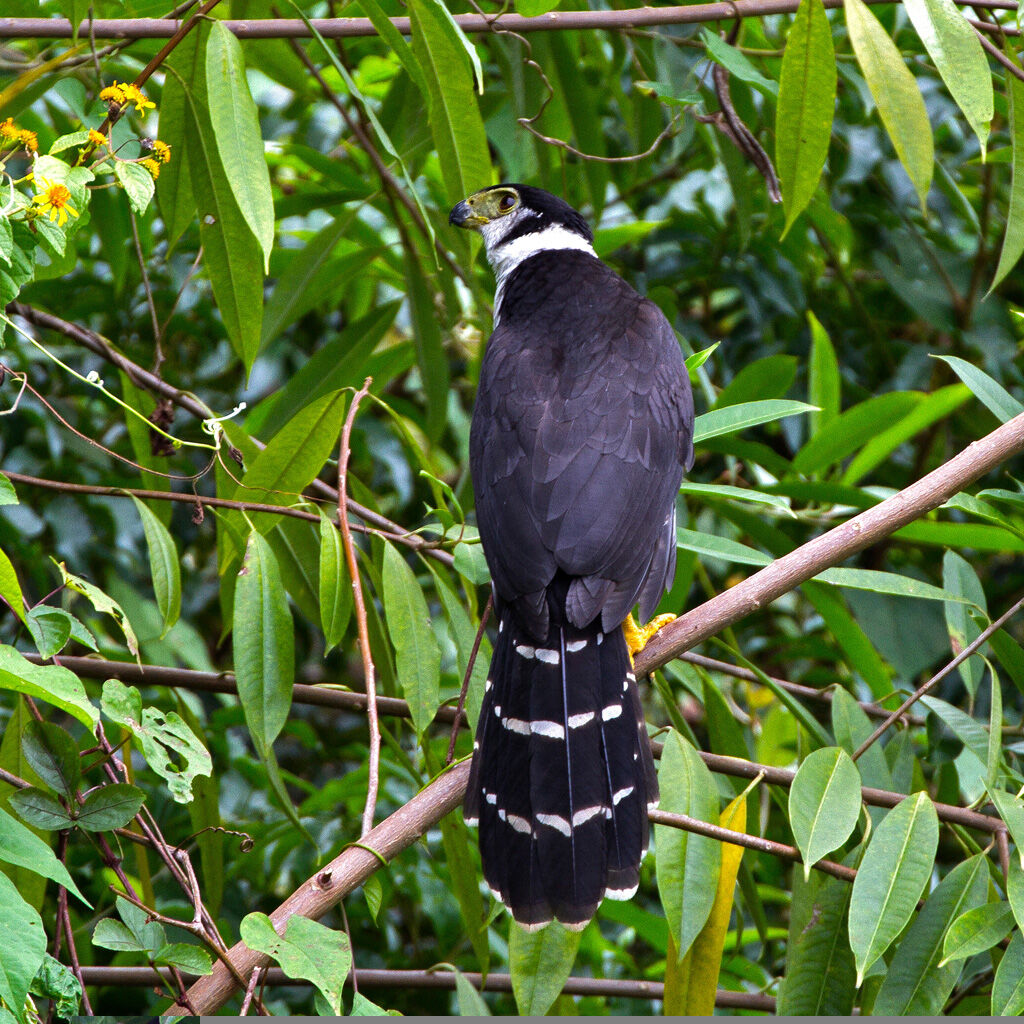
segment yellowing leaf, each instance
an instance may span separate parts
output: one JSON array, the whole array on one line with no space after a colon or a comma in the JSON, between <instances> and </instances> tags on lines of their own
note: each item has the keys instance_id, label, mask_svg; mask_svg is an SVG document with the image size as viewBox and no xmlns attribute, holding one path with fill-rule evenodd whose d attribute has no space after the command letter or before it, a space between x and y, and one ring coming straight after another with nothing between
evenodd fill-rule
<instances>
[{"instance_id":1,"label":"yellowing leaf","mask_svg":"<svg viewBox=\"0 0 1024 1024\"><path fill-rule=\"evenodd\" d=\"M844 0L847 25L852 45L887 132L924 208L932 179L934 159L933 137L924 102L913 75L893 41L862 0Z\"/></svg>"}]
</instances>

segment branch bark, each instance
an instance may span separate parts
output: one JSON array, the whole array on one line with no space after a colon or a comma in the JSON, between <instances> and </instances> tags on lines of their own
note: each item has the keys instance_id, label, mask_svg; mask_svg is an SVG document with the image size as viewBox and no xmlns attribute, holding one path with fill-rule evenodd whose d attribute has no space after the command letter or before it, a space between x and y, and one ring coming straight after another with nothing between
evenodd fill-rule
<instances>
[{"instance_id":1,"label":"branch bark","mask_svg":"<svg viewBox=\"0 0 1024 1024\"><path fill-rule=\"evenodd\" d=\"M466 33L481 33L496 28L519 33L573 30L615 30L679 24L688 24L795 13L799 0L721 0L716 2L688 6L642 7L624 10L553 11L540 16L465 14L455 15L454 19ZM97 19L83 22L79 31L98 39L169 38L176 30L179 23L165 19ZM225 20L221 23L241 39L311 38L311 32L301 19L262 19L258 20ZM73 33L71 21L59 18L0 18L0 38L70 38ZM378 34L368 18L310 19L318 32L326 38L372 37ZM992 10L1017 10L1016 0L974 0L970 6ZM409 17L390 19L402 35L411 35ZM825 0L825 8L840 8L843 0ZM867 0L868 4L887 3L893 0Z\"/></svg>"}]
</instances>

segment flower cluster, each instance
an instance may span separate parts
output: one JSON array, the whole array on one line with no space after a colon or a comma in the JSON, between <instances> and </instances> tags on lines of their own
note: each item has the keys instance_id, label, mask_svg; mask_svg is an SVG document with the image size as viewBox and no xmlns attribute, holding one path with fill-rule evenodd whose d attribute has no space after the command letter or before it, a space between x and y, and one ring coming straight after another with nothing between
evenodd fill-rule
<instances>
[{"instance_id":1,"label":"flower cluster","mask_svg":"<svg viewBox=\"0 0 1024 1024\"><path fill-rule=\"evenodd\" d=\"M38 142L36 133L30 130L18 128L14 123L13 118L9 117L0 123L0 147L15 145L32 153L38 151Z\"/></svg>"},{"instance_id":2,"label":"flower cluster","mask_svg":"<svg viewBox=\"0 0 1024 1024\"><path fill-rule=\"evenodd\" d=\"M137 114L144 114L147 109L154 109L155 105L134 83L119 83L115 81L112 85L104 88L100 93L100 99L115 104L119 107L134 103Z\"/></svg>"}]
</instances>

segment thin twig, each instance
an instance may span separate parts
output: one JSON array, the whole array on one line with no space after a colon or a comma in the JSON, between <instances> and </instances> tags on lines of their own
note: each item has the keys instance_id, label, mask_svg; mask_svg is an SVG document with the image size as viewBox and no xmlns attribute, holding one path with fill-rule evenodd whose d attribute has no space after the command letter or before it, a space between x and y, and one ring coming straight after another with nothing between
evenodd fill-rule
<instances>
[{"instance_id":1,"label":"thin twig","mask_svg":"<svg viewBox=\"0 0 1024 1024\"><path fill-rule=\"evenodd\" d=\"M857 749L851 757L856 761L872 744L914 704L951 672L975 652L1003 625L1024 606L1023 596L1006 612L982 631L977 638L968 645L955 657L921 686L896 710L889 715Z\"/></svg>"},{"instance_id":2,"label":"thin twig","mask_svg":"<svg viewBox=\"0 0 1024 1024\"><path fill-rule=\"evenodd\" d=\"M451 764L454 757L455 747L460 726L464 721L464 709L470 680L485 630L493 605L493 594L489 594L488 599L483 611L463 679L456 711L456 715L452 723L449 745L444 763L445 767Z\"/></svg>"},{"instance_id":3,"label":"thin twig","mask_svg":"<svg viewBox=\"0 0 1024 1024\"><path fill-rule=\"evenodd\" d=\"M258 967L252 971L248 982L246 986L245 993L239 1012L239 1016L247 1016L250 1005L253 999L256 987L260 980L261 976L267 969Z\"/></svg>"},{"instance_id":4,"label":"thin twig","mask_svg":"<svg viewBox=\"0 0 1024 1024\"><path fill-rule=\"evenodd\" d=\"M377 711L375 671L370 645L365 605L359 571L346 508L348 470L351 432L359 404L369 391L373 379L368 377L363 386L354 396L345 420L341 437L338 472L338 521L342 533L343 547L353 589L359 648L363 663L370 739L367 794L362 819L362 836L366 836L373 828L379 781L379 760L381 739Z\"/></svg>"},{"instance_id":5,"label":"thin twig","mask_svg":"<svg viewBox=\"0 0 1024 1024\"><path fill-rule=\"evenodd\" d=\"M135 212L130 206L129 212L134 248L137 258L144 290L151 319L153 332L155 349L153 373L159 375L164 358L162 347L161 330L145 257L142 250Z\"/></svg>"}]
</instances>

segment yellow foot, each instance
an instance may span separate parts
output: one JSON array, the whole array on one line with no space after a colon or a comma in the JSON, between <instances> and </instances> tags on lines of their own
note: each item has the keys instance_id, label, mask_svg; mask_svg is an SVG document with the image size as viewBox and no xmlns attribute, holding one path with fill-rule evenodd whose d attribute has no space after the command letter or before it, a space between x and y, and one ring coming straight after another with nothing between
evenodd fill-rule
<instances>
[{"instance_id":1,"label":"yellow foot","mask_svg":"<svg viewBox=\"0 0 1024 1024\"><path fill-rule=\"evenodd\" d=\"M677 617L671 613L667 613L655 617L643 626L638 625L631 615L624 621L622 627L631 659L644 648L653 636L664 626Z\"/></svg>"}]
</instances>

